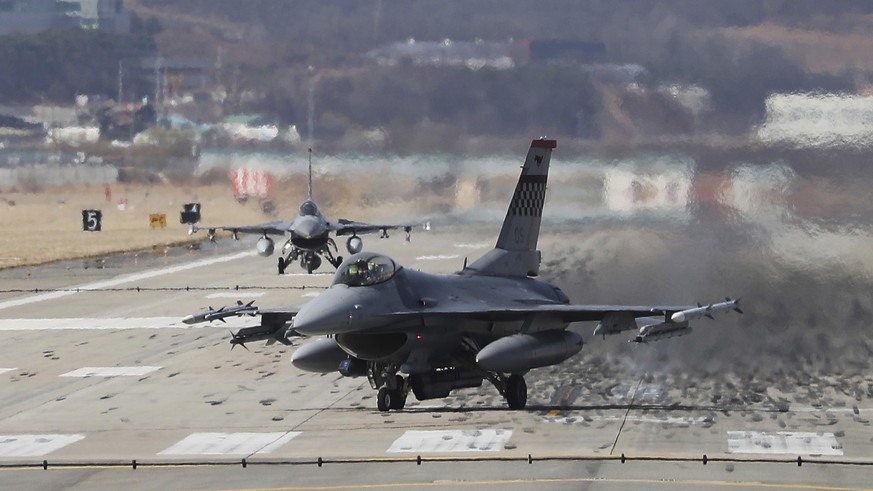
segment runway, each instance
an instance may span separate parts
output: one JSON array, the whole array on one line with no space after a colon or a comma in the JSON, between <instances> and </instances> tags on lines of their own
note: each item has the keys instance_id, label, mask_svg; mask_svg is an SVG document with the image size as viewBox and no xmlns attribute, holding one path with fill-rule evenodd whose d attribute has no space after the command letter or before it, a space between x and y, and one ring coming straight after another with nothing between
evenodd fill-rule
<instances>
[{"instance_id":1,"label":"runway","mask_svg":"<svg viewBox=\"0 0 873 491\"><path fill-rule=\"evenodd\" d=\"M410 397L406 410L380 413L366 379L300 372L288 362L294 347L253 345L231 351L228 331L258 322L250 317L202 326L183 325L181 318L199 309L253 300L262 307L300 305L331 284L332 271L306 276L293 267L283 277L275 274L275 259L255 256L253 241L227 241L163 255L125 255L100 262L78 261L0 271L0 388L0 489L76 490L117 488L132 489L498 489L873 489L873 431L869 428L873 410L869 393L841 390L844 383L866 389L866 379L844 381L839 374L818 374L813 388L750 380L728 372L717 380L699 379L692 373L624 370L622 356L658 359L660 346L630 352L625 339L591 339L591 326L580 326L588 344L582 354L562 365L528 373L529 409L510 412L493 386L462 390L445 399L419 402ZM365 248L387 253L405 267L448 273L460 269L466 256L473 260L492 246L496 228L448 229L413 236L409 244L399 235L383 240L369 239ZM794 389L826 393L828 397L813 399L792 393Z\"/></svg>"}]
</instances>

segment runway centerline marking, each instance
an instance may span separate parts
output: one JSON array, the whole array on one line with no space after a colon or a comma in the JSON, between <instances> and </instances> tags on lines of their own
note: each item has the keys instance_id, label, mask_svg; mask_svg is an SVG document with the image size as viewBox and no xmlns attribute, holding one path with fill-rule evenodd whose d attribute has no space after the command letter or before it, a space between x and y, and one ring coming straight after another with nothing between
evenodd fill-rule
<instances>
[{"instance_id":1,"label":"runway centerline marking","mask_svg":"<svg viewBox=\"0 0 873 491\"><path fill-rule=\"evenodd\" d=\"M110 279L72 287L63 291L48 292L0 302L0 310L15 307L66 297L80 293L75 290L96 290L110 288L143 280L167 275L188 270L241 259L256 254L256 251L248 251L221 257L203 259L189 263L173 266L117 277Z\"/></svg>"},{"instance_id":2,"label":"runway centerline marking","mask_svg":"<svg viewBox=\"0 0 873 491\"><path fill-rule=\"evenodd\" d=\"M163 367L151 366L133 366L129 367L85 367L65 373L59 376L66 377L77 377L81 378L92 377L105 377L128 376L143 376L161 369Z\"/></svg>"},{"instance_id":3,"label":"runway centerline marking","mask_svg":"<svg viewBox=\"0 0 873 491\"><path fill-rule=\"evenodd\" d=\"M210 299L231 299L254 298L258 298L264 295L264 292L220 292L207 295L205 298Z\"/></svg>"},{"instance_id":4,"label":"runway centerline marking","mask_svg":"<svg viewBox=\"0 0 873 491\"><path fill-rule=\"evenodd\" d=\"M230 328L246 327L252 324L252 319L234 318L227 319L226 323L218 324L203 323L190 325L181 322L183 315L172 317L141 317L119 318L54 318L20 319L0 319L0 332L5 331L84 330L118 330L141 329L201 329L213 327Z\"/></svg>"}]
</instances>

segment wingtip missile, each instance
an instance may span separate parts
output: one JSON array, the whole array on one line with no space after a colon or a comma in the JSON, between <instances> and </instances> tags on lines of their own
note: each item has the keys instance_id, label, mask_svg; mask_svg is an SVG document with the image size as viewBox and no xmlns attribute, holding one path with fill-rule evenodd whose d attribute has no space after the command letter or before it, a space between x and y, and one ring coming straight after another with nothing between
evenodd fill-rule
<instances>
[{"instance_id":1,"label":"wingtip missile","mask_svg":"<svg viewBox=\"0 0 873 491\"><path fill-rule=\"evenodd\" d=\"M698 318L703 317L714 318L713 314L721 311L732 310L741 314L744 312L739 307L740 299L732 300L728 296L724 302L706 305L705 306L700 304L696 307L673 313L669 321L676 323L681 323Z\"/></svg>"},{"instance_id":2,"label":"wingtip missile","mask_svg":"<svg viewBox=\"0 0 873 491\"><path fill-rule=\"evenodd\" d=\"M211 306L206 310L197 313L191 314L183 318L182 322L186 324L193 324L218 320L227 323L224 319L228 317L248 315L252 316L256 315L258 309L254 305L254 300L244 305L240 300L235 307L222 307L214 310Z\"/></svg>"}]
</instances>

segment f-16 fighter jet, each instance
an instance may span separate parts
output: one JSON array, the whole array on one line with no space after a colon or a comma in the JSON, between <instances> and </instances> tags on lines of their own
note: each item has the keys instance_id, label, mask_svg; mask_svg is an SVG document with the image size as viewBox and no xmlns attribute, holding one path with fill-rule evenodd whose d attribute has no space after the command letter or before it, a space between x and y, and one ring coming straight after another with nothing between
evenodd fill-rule
<instances>
[{"instance_id":1,"label":"f-16 fighter jet","mask_svg":"<svg viewBox=\"0 0 873 491\"><path fill-rule=\"evenodd\" d=\"M189 235L206 228L210 240L214 240L216 231L223 230L232 232L234 238L238 239L240 233L263 235L256 244L258 254L265 257L271 256L275 250L275 243L271 236L289 236L282 248L282 253L278 259L278 273L283 274L289 264L298 260L302 268L310 274L322 265L322 256L336 268L342 263L342 256L337 255L337 246L331 235L348 236L346 247L350 254L361 252L364 243L358 234L381 232L381 238L388 238L388 230L403 228L409 241L412 228L417 224L372 224L343 219L331 221L322 214L312 196L312 170L310 150L308 198L300 204L298 215L291 220L239 226L217 226L199 227L192 224L189 229Z\"/></svg>"},{"instance_id":2,"label":"f-16 fighter jet","mask_svg":"<svg viewBox=\"0 0 873 491\"><path fill-rule=\"evenodd\" d=\"M355 253L338 266L332 286L299 309L273 309L257 313L273 330L287 328L285 335L303 335L315 338L298 347L290 361L299 369L325 373L338 371L346 377L366 376L377 395L377 407L382 411L403 408L410 390L418 400L444 398L454 389L478 387L486 380L494 385L512 409L523 409L527 402L527 388L524 376L530 369L558 364L578 353L584 345L581 335L567 329L572 322L599 321L594 333L604 336L634 329L632 341L643 343L691 333L689 321L729 310L740 312L738 300L695 306L574 305L558 287L537 279L542 254L536 249L554 140L540 139L532 141L495 248L453 275L438 275L407 269L384 255L368 252Z\"/></svg>"}]
</instances>

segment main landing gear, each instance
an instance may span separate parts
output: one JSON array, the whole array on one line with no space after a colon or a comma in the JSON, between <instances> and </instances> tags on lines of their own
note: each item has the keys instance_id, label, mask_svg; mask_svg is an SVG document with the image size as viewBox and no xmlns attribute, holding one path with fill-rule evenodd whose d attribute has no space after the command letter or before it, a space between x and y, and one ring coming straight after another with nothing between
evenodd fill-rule
<instances>
[{"instance_id":1,"label":"main landing gear","mask_svg":"<svg viewBox=\"0 0 873 491\"><path fill-rule=\"evenodd\" d=\"M367 362L367 375L372 387L377 389L377 407L381 412L397 409L403 409L409 392L413 392L418 400L422 400L446 397L451 391L462 388L478 387L484 378L490 381L506 400L509 409L522 411L527 405L527 386L523 374L504 375L496 372L485 372L479 369L446 368L423 374L413 374L406 378L397 373L398 367L393 364L387 365L374 362Z\"/></svg>"},{"instance_id":2,"label":"main landing gear","mask_svg":"<svg viewBox=\"0 0 873 491\"><path fill-rule=\"evenodd\" d=\"M320 255L322 253L327 261L337 269L343 260L342 256L334 256L330 249L331 245L335 251L336 246L333 240L329 240L328 245L317 251L302 251L294 246L284 259L279 255L277 269L280 275L284 274L288 266L295 260L300 259L300 267L305 270L310 274L321 266L322 262Z\"/></svg>"},{"instance_id":3,"label":"main landing gear","mask_svg":"<svg viewBox=\"0 0 873 491\"><path fill-rule=\"evenodd\" d=\"M525 408L527 400L527 386L523 376L518 374L511 374L507 380L505 390L503 394L510 409L516 410L520 410Z\"/></svg>"}]
</instances>

